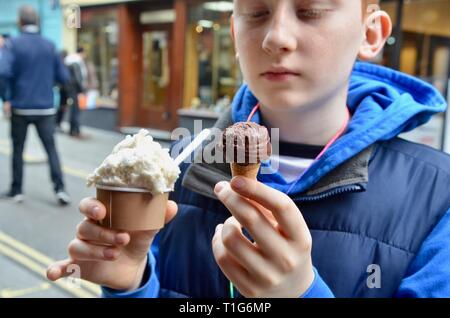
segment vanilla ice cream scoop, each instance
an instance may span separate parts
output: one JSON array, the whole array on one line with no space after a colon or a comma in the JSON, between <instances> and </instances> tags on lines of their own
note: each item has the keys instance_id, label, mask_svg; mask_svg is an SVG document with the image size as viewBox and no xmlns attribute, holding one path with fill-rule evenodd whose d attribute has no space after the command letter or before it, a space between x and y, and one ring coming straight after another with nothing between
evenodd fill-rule
<instances>
[{"instance_id":1,"label":"vanilla ice cream scoop","mask_svg":"<svg viewBox=\"0 0 450 318\"><path fill-rule=\"evenodd\" d=\"M159 194L173 190L176 181L180 174L180 170L178 166L170 156L168 149L163 149L160 144L154 141L147 130L141 129L139 133L132 136L128 136L122 141L116 145L112 152L94 172L88 176L88 186L97 185L145 189L149 191L154 195Z\"/></svg>"}]
</instances>

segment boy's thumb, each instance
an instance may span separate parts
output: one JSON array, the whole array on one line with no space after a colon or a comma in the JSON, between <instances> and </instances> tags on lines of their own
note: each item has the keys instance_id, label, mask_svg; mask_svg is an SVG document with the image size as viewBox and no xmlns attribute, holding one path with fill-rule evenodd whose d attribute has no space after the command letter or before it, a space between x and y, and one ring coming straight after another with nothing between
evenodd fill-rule
<instances>
[{"instance_id":1,"label":"boy's thumb","mask_svg":"<svg viewBox=\"0 0 450 318\"><path fill-rule=\"evenodd\" d=\"M178 208L177 204L173 201L169 200L167 203L166 209L165 220L165 224L169 223L175 216L177 214Z\"/></svg>"}]
</instances>

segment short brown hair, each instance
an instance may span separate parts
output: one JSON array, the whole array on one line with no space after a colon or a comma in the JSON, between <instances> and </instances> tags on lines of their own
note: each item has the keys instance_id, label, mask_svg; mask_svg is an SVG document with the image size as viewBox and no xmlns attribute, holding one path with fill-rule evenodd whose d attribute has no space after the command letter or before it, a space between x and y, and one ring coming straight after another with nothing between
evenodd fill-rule
<instances>
[{"instance_id":1,"label":"short brown hair","mask_svg":"<svg viewBox=\"0 0 450 318\"><path fill-rule=\"evenodd\" d=\"M30 5L24 5L19 8L19 22L21 26L28 25L38 25L39 21L39 17L35 9Z\"/></svg>"}]
</instances>

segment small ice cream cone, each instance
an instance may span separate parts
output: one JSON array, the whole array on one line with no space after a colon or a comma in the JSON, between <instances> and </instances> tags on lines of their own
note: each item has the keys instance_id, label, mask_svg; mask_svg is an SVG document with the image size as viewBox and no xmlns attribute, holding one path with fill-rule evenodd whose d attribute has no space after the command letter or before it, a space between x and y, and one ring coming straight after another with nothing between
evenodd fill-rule
<instances>
[{"instance_id":1,"label":"small ice cream cone","mask_svg":"<svg viewBox=\"0 0 450 318\"><path fill-rule=\"evenodd\" d=\"M220 139L216 146L216 151L223 156L224 162L229 163L231 168L232 177L239 176L243 176L252 179L256 181L262 161L267 160L270 156L272 152L272 147L270 141L270 137L267 128L258 124L251 122L238 122L224 130Z\"/></svg>"},{"instance_id":2,"label":"small ice cream cone","mask_svg":"<svg viewBox=\"0 0 450 318\"><path fill-rule=\"evenodd\" d=\"M232 177L239 176L241 176L256 180L257 179L257 175L259 171L261 164L259 163L249 164L245 164L231 163L230 165L231 167Z\"/></svg>"}]
</instances>

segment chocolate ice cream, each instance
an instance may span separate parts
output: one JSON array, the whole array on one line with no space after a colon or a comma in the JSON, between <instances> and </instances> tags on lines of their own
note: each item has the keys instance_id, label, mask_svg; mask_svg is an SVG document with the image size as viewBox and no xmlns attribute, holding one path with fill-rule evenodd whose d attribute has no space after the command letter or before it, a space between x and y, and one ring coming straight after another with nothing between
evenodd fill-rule
<instances>
[{"instance_id":1,"label":"chocolate ice cream","mask_svg":"<svg viewBox=\"0 0 450 318\"><path fill-rule=\"evenodd\" d=\"M251 122L239 122L225 129L221 137L221 142L218 143L218 150L223 153L223 158L225 162L230 164L231 166L233 176L238 175L244 175L251 178L256 178L261 162L268 159L270 157L272 150L269 134L267 128L258 124Z\"/></svg>"}]
</instances>

